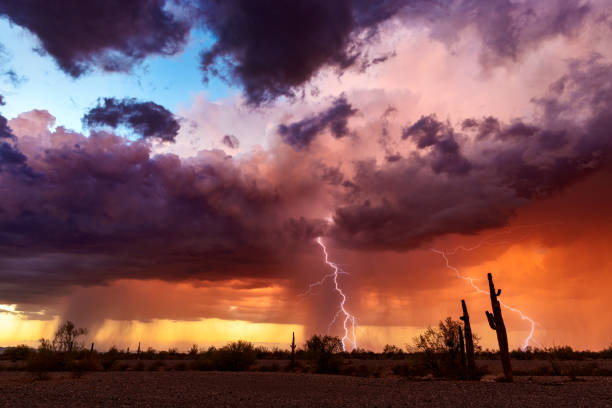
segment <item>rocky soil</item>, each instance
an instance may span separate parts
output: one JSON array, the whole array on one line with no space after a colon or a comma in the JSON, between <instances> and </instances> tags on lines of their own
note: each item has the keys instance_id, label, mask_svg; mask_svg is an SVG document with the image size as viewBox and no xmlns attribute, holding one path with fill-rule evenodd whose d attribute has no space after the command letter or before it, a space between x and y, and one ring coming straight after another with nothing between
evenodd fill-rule
<instances>
[{"instance_id":1,"label":"rocky soil","mask_svg":"<svg viewBox=\"0 0 612 408\"><path fill-rule=\"evenodd\" d=\"M129 406L146 407L334 407L480 407L612 407L612 377L588 377L570 381L566 378L522 377L512 384L489 381L473 382L447 381L410 381L398 378L367 378L306 374L247 372L237 373L186 371L128 372L99 372L87 373L81 378L72 378L69 373L55 373L47 380L34 380L30 374L22 372L0 372L0 407L125 407Z\"/></svg>"}]
</instances>

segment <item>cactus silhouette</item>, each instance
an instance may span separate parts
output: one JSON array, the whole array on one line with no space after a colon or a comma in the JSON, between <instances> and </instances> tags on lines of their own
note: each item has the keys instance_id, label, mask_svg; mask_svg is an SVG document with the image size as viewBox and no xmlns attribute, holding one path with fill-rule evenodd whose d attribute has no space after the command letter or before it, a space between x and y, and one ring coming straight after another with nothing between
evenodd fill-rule
<instances>
[{"instance_id":1,"label":"cactus silhouette","mask_svg":"<svg viewBox=\"0 0 612 408\"><path fill-rule=\"evenodd\" d=\"M466 368L466 357L464 339L462 327L458 326L457 329L459 337L460 359L460 363L462 372L465 374Z\"/></svg>"},{"instance_id":2,"label":"cactus silhouette","mask_svg":"<svg viewBox=\"0 0 612 408\"><path fill-rule=\"evenodd\" d=\"M475 367L474 346L470 320L465 300L461 299L463 315L459 318L464 322L465 348L467 360L468 378L473 379L475 378Z\"/></svg>"},{"instance_id":3,"label":"cactus silhouette","mask_svg":"<svg viewBox=\"0 0 612 408\"><path fill-rule=\"evenodd\" d=\"M491 273L487 273L488 278L491 302L493 312L485 311L487 319L491 328L496 331L500 352L500 356L505 377L507 381L512 382L513 378L512 369L509 355L507 334L502 315L500 303L497 298L501 295L501 288L496 291L493 281Z\"/></svg>"},{"instance_id":4,"label":"cactus silhouette","mask_svg":"<svg viewBox=\"0 0 612 408\"><path fill-rule=\"evenodd\" d=\"M291 352L291 368L293 369L295 366L295 351L296 347L295 340L295 334L293 331L292 335Z\"/></svg>"}]
</instances>

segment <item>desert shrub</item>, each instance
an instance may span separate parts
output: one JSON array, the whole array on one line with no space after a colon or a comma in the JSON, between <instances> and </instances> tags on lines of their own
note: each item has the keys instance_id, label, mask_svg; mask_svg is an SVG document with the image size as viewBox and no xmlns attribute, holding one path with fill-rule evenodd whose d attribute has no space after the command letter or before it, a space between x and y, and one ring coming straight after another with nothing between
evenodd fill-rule
<instances>
[{"instance_id":1,"label":"desert shrub","mask_svg":"<svg viewBox=\"0 0 612 408\"><path fill-rule=\"evenodd\" d=\"M121 354L118 349L113 345L107 352L103 354L101 360L101 364L104 370L109 370L113 368L118 360L121 358Z\"/></svg>"},{"instance_id":2,"label":"desert shrub","mask_svg":"<svg viewBox=\"0 0 612 408\"><path fill-rule=\"evenodd\" d=\"M461 350L460 351L459 328L462 327L460 322L449 317L439 322L438 328L433 328L429 327L425 332L414 338L414 344L413 348L421 358L423 363L430 369L432 374L438 377L451 378L463 378L465 375L465 367L461 366L459 358ZM478 336L473 333L473 339L475 351L479 351L480 349Z\"/></svg>"},{"instance_id":3,"label":"desert shrub","mask_svg":"<svg viewBox=\"0 0 612 408\"><path fill-rule=\"evenodd\" d=\"M259 359L265 359L271 357L271 352L267 347L259 345L261 346L259 346L254 347L254 349L256 354L256 358Z\"/></svg>"},{"instance_id":4,"label":"desert shrub","mask_svg":"<svg viewBox=\"0 0 612 408\"><path fill-rule=\"evenodd\" d=\"M47 379L50 371L57 371L63 369L64 365L58 355L54 350L51 342L45 339L40 339L40 345L36 352L30 355L26 366L27 370L35 375L35 377L41 380Z\"/></svg>"},{"instance_id":5,"label":"desert shrub","mask_svg":"<svg viewBox=\"0 0 612 408\"><path fill-rule=\"evenodd\" d=\"M387 344L384 348L382 354L384 358L395 359L400 359L404 358L404 351L399 347L395 345Z\"/></svg>"},{"instance_id":6,"label":"desert shrub","mask_svg":"<svg viewBox=\"0 0 612 408\"><path fill-rule=\"evenodd\" d=\"M222 371L242 371L246 370L255 363L257 355L256 351L251 342L239 340L239 341L230 343L212 353L212 364L214 369Z\"/></svg>"},{"instance_id":7,"label":"desert shrub","mask_svg":"<svg viewBox=\"0 0 612 408\"><path fill-rule=\"evenodd\" d=\"M19 345L14 347L10 347L4 350L3 356L13 362L20 361L25 361L36 351L30 347L26 345Z\"/></svg>"},{"instance_id":8,"label":"desert shrub","mask_svg":"<svg viewBox=\"0 0 612 408\"><path fill-rule=\"evenodd\" d=\"M369 350L361 348L354 348L350 353L342 352L340 354L345 357L349 357L355 359L378 359L379 355L371 350Z\"/></svg>"},{"instance_id":9,"label":"desert shrub","mask_svg":"<svg viewBox=\"0 0 612 408\"><path fill-rule=\"evenodd\" d=\"M321 373L339 373L342 361L338 353L342 351L342 345L341 341L338 337L313 335L306 343L306 350L308 358L315 363L316 372Z\"/></svg>"},{"instance_id":10,"label":"desert shrub","mask_svg":"<svg viewBox=\"0 0 612 408\"><path fill-rule=\"evenodd\" d=\"M612 344L611 344L606 348L602 350L602 351L598 353L600 358L607 359L612 359Z\"/></svg>"},{"instance_id":11,"label":"desert shrub","mask_svg":"<svg viewBox=\"0 0 612 408\"><path fill-rule=\"evenodd\" d=\"M144 359L149 359L147 360L153 359L155 358L157 353L156 350L151 347L150 347L145 351L140 353L139 358Z\"/></svg>"},{"instance_id":12,"label":"desert shrub","mask_svg":"<svg viewBox=\"0 0 612 408\"><path fill-rule=\"evenodd\" d=\"M582 360L583 356L579 353L574 351L570 346L555 346L550 348L545 349L546 353L547 353L550 359L561 360Z\"/></svg>"},{"instance_id":13,"label":"desert shrub","mask_svg":"<svg viewBox=\"0 0 612 408\"><path fill-rule=\"evenodd\" d=\"M197 344L193 344L192 346L187 353L189 357L194 358L192 357L197 357L199 353L199 349Z\"/></svg>"}]
</instances>

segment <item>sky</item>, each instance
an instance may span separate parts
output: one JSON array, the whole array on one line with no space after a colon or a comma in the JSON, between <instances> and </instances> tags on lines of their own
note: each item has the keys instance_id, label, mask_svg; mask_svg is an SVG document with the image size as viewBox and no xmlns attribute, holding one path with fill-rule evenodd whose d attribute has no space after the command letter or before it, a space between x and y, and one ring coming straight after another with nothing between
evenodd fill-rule
<instances>
[{"instance_id":1,"label":"sky","mask_svg":"<svg viewBox=\"0 0 612 408\"><path fill-rule=\"evenodd\" d=\"M86 339L103 347L158 348L221 345L239 339L286 349L295 331L298 344L316 332L341 336L348 351L356 347L380 351L385 344L410 345L414 336L448 316L458 319L465 298L474 328L486 349L497 346L484 312L490 308L485 274L492 273L500 294L511 348L568 345L580 349L603 349L612 343L612 323L605 312L611 307L612 272L612 65L610 0L438 0L336 0L261 0L91 0L0 2L0 347L51 337L58 324L68 319L89 330Z\"/></svg>"}]
</instances>

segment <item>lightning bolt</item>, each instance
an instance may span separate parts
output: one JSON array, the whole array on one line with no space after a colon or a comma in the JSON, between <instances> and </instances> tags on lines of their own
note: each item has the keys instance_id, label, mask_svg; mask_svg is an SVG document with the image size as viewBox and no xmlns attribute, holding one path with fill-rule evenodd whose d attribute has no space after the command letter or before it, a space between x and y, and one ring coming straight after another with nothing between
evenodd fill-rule
<instances>
[{"instance_id":1,"label":"lightning bolt","mask_svg":"<svg viewBox=\"0 0 612 408\"><path fill-rule=\"evenodd\" d=\"M347 343L350 343L353 349L357 349L356 328L356 321L355 316L348 312L346 305L347 298L338 281L339 275L350 275L342 270L338 264L330 261L328 252L322 238L318 237L316 240L317 244L321 247L324 255L324 262L333 270L328 274L324 275L322 279L309 285L308 290L301 295L304 296L310 294L314 288L323 284L326 280L331 279L334 284L334 289L340 297L340 301L338 309L328 327L328 332L336 322L339 316L343 316L343 323L344 335L341 339L343 351L346 351Z\"/></svg>"},{"instance_id":2,"label":"lightning bolt","mask_svg":"<svg viewBox=\"0 0 612 408\"><path fill-rule=\"evenodd\" d=\"M466 252L470 252L478 249L484 245L493 246L507 244L503 241L492 243L490 241L492 237L504 234L508 234L512 231L508 231L508 232L496 234L491 237L482 240L476 245L471 247L459 246L453 250L447 252L432 248L431 251L441 256L445 262L447 269L451 270L456 273L457 278L461 279L469 283L472 288L478 293L489 295L489 291L483 290L475 283L475 279L471 277L462 275L459 269L450 264L448 256L456 253L460 250ZM509 306L500 300L500 305L506 309L519 315L522 320L527 321L530 325L530 332L523 342L522 349L524 352L532 342L539 346L541 346L534 338L536 322L531 318L523 313L520 309Z\"/></svg>"}]
</instances>

